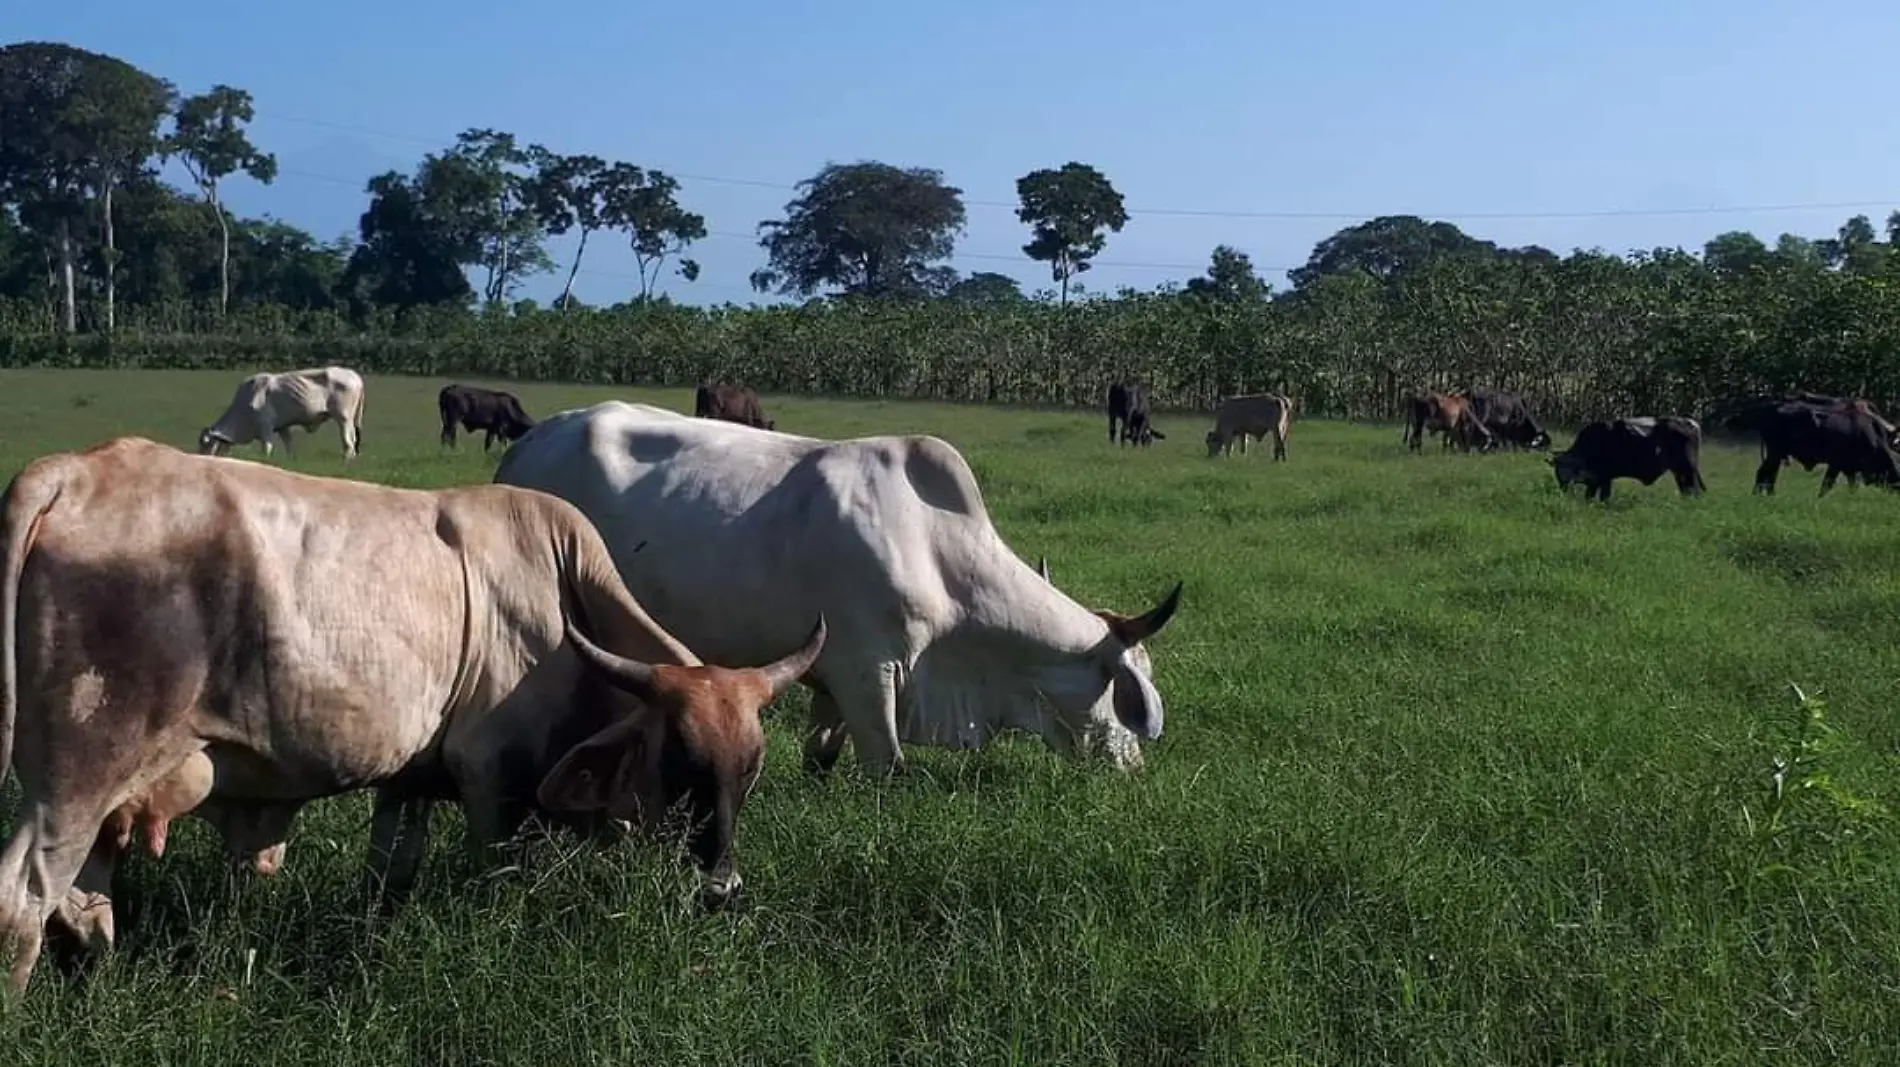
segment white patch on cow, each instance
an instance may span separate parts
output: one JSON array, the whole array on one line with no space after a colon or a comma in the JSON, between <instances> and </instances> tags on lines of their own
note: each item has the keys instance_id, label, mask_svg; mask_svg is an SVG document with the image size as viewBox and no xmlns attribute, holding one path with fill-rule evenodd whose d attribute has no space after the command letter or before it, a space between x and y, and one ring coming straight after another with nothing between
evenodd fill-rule
<instances>
[{"instance_id":1,"label":"white patch on cow","mask_svg":"<svg viewBox=\"0 0 1900 1067\"><path fill-rule=\"evenodd\" d=\"M106 679L98 667L89 668L72 679L72 692L69 707L73 721L82 723L91 719L106 703Z\"/></svg>"}]
</instances>

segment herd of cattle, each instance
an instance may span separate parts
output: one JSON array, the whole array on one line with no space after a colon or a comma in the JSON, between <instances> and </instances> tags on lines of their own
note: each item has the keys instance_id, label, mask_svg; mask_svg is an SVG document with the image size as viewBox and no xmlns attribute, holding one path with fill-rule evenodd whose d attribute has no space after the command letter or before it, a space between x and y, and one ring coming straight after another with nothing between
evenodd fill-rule
<instances>
[{"instance_id":1,"label":"herd of cattle","mask_svg":"<svg viewBox=\"0 0 1900 1067\"><path fill-rule=\"evenodd\" d=\"M752 391L716 383L699 388L693 415L615 400L534 420L509 393L451 384L437 397L444 447L462 430L508 444L491 484L426 491L309 475L227 457L234 445L290 446L289 430L337 422L346 459L361 453L365 386L355 371L332 367L247 377L191 454L136 436L36 459L10 482L0 508L0 766L17 774L23 802L0 860L0 951L12 946L11 988L24 991L49 931L97 951L113 944L112 873L137 838L160 857L171 821L191 814L214 827L231 859L267 876L282 867L293 819L312 800L372 788L369 871L391 901L417 878L434 804L460 803L476 855L488 859L532 816L598 839L665 830L678 818L707 903L730 901L741 887L733 845L738 816L764 761L763 708L796 683L812 692L804 761L813 773L832 768L847 740L870 772L901 772L903 744L975 747L1005 729L1032 732L1056 751L1134 769L1165 718L1145 644L1178 613L1181 584L1139 616L1081 606L1014 553L995 530L967 461L942 439L915 434L826 441L775 432ZM1900 434L1865 401L1803 394L1740 405L1723 424L1760 435L1759 492L1788 458L1856 479L1900 488ZM1683 494L1701 493L1699 421L1660 415L1591 423L1551 462L1559 482L1607 498L1612 479L1674 477ZM1523 399L1492 389L1415 395L1402 440L1415 451L1430 432L1462 451L1551 446ZM1282 461L1294 404L1280 394L1225 397L1206 436L1210 457L1270 436ZM1159 439L1146 389L1119 382L1108 391L1109 439L1143 446Z\"/></svg>"},{"instance_id":2,"label":"herd of cattle","mask_svg":"<svg viewBox=\"0 0 1900 1067\"><path fill-rule=\"evenodd\" d=\"M1757 398L1724 406L1713 417L1725 431L1756 435L1762 451L1754 491L1772 494L1780 468L1792 459L1808 470L1825 465L1820 491L1827 494L1840 476L1900 490L1900 432L1866 400L1802 392L1778 398ZM1682 415L1655 415L1593 421L1580 429L1570 448L1549 456L1560 489L1582 484L1588 498L1608 500L1613 480L1627 477L1647 486L1669 473L1684 496L1700 495L1706 488L1699 465L1703 432L1700 420ZM1495 389L1473 388L1443 393L1424 389L1409 397L1401 441L1415 453L1432 432L1442 436L1441 448L1481 453L1501 449L1549 450L1551 439L1522 397ZM1207 433L1208 456L1230 453L1236 439L1245 453L1247 438L1274 438L1274 459L1283 461L1293 402L1282 394L1262 393L1221 398L1215 409L1215 427ZM1165 436L1154 429L1148 390L1131 382L1116 382L1108 390L1109 439L1126 444L1146 445Z\"/></svg>"},{"instance_id":3,"label":"herd of cattle","mask_svg":"<svg viewBox=\"0 0 1900 1067\"><path fill-rule=\"evenodd\" d=\"M489 860L530 816L597 838L680 829L708 905L731 900L742 884L732 848L736 823L764 762L763 708L797 682L812 692L804 762L816 772L833 766L847 740L870 772L902 771L902 744L977 746L1002 730L1029 731L1058 752L1139 767L1142 741L1161 735L1164 710L1144 644L1178 612L1181 584L1138 616L1081 606L1016 555L996 532L968 463L944 440L915 434L826 442L774 432L750 392L708 385L695 400L702 418L616 400L534 421L508 393L455 385L438 397L445 446L458 428L511 442L491 484L427 491L310 475L226 456L235 444L289 445L289 430L337 422L347 458L361 450L363 380L337 367L248 377L192 454L137 436L35 459L13 479L0 503L0 766L16 773L22 801L0 860L0 953L11 951L10 988L24 991L49 934L97 952L114 944L113 871L138 840L160 857L173 819L192 815L214 827L230 859L264 876L282 869L293 819L314 799L373 789L368 869L388 902L401 898L418 875L434 804L461 804L475 854Z\"/></svg>"}]
</instances>

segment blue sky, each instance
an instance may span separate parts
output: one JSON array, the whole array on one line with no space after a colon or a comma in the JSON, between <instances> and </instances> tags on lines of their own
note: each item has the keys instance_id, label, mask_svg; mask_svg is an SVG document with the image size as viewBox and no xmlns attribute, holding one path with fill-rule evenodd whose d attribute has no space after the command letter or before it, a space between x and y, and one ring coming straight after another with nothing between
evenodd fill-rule
<instances>
[{"instance_id":1,"label":"blue sky","mask_svg":"<svg viewBox=\"0 0 1900 1067\"><path fill-rule=\"evenodd\" d=\"M322 4L73 0L12 6L8 38L55 40L117 55L194 92L221 81L252 90L259 112L253 139L277 155L283 173L271 188L235 180L225 195L238 212L276 215L325 237L354 232L369 175L412 166L468 126L498 127L561 152L586 152L673 172L713 234L695 248L702 279L665 285L677 300L754 300L745 277L764 261L753 235L824 162L866 159L941 169L970 205L955 267L1011 273L1032 290L1050 285L1045 268L1020 256L1027 235L1012 213L1017 176L1074 159L1100 167L1125 195L1132 217L1085 281L1095 288L1146 287L1200 273L1217 242L1243 248L1277 287L1328 233L1376 214L1422 213L1502 243L1615 250L1700 243L1722 229L1829 236L1849 214L1868 213L1879 227L1900 201L1900 147L1891 110L1900 93L1900 69L1886 58L1900 38L1900 4L1887 0L1663 0L1560 4L1339 0L1329 3L965 0L961 3L626 3L568 0L558 19L493 0L328 0ZM622 300L637 284L623 242L595 238L575 290L590 303ZM529 284L531 297L559 292L560 271ZM1863 202L1868 206L1762 211L1745 207Z\"/></svg>"}]
</instances>

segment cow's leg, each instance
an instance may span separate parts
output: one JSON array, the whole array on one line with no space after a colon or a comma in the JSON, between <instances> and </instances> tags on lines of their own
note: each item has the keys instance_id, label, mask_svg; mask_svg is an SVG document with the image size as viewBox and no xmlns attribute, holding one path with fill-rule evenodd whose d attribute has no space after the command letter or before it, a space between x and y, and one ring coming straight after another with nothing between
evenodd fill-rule
<instances>
[{"instance_id":1,"label":"cow's leg","mask_svg":"<svg viewBox=\"0 0 1900 1067\"><path fill-rule=\"evenodd\" d=\"M1611 496L1612 478L1601 478L1591 484L1589 496L1597 500L1607 503Z\"/></svg>"},{"instance_id":2,"label":"cow's leg","mask_svg":"<svg viewBox=\"0 0 1900 1067\"><path fill-rule=\"evenodd\" d=\"M486 428L483 446L484 455L488 453L495 439L495 432L493 427Z\"/></svg>"},{"instance_id":3,"label":"cow's leg","mask_svg":"<svg viewBox=\"0 0 1900 1067\"><path fill-rule=\"evenodd\" d=\"M886 777L904 773L905 767L896 725L896 665L886 661L855 671L842 678L826 678L826 685L835 696L838 709L848 731L861 768L872 777Z\"/></svg>"},{"instance_id":4,"label":"cow's leg","mask_svg":"<svg viewBox=\"0 0 1900 1067\"><path fill-rule=\"evenodd\" d=\"M42 950L47 922L68 905L70 895L98 840L104 813L89 814L70 802L54 806L30 802L19 813L18 824L0 860L0 955L11 949L10 986L15 994L23 994ZM109 919L94 930L111 931Z\"/></svg>"},{"instance_id":5,"label":"cow's leg","mask_svg":"<svg viewBox=\"0 0 1900 1067\"><path fill-rule=\"evenodd\" d=\"M809 728L803 749L803 765L806 772L815 775L827 774L834 767L844 745L849 738L835 697L821 684L814 684L812 688Z\"/></svg>"},{"instance_id":6,"label":"cow's leg","mask_svg":"<svg viewBox=\"0 0 1900 1067\"><path fill-rule=\"evenodd\" d=\"M1112 444L1117 442L1117 421L1114 415L1110 414L1108 418L1108 439Z\"/></svg>"},{"instance_id":7,"label":"cow's leg","mask_svg":"<svg viewBox=\"0 0 1900 1067\"><path fill-rule=\"evenodd\" d=\"M441 447L450 448L454 447L456 438L456 424L453 418L444 416L440 436Z\"/></svg>"},{"instance_id":8,"label":"cow's leg","mask_svg":"<svg viewBox=\"0 0 1900 1067\"><path fill-rule=\"evenodd\" d=\"M433 801L382 787L376 791L371 826L371 840L366 873L367 888L373 894L379 894L385 906L394 904L407 895L415 883L426 848ZM476 836L475 808L470 806L469 832L472 839Z\"/></svg>"},{"instance_id":9,"label":"cow's leg","mask_svg":"<svg viewBox=\"0 0 1900 1067\"><path fill-rule=\"evenodd\" d=\"M1756 494L1773 494L1778 473L1785 458L1778 453L1764 449L1763 459L1756 472L1754 490Z\"/></svg>"},{"instance_id":10,"label":"cow's leg","mask_svg":"<svg viewBox=\"0 0 1900 1067\"><path fill-rule=\"evenodd\" d=\"M1840 469L1829 463L1821 481L1818 496L1825 496L1834 486L1840 474Z\"/></svg>"},{"instance_id":11,"label":"cow's leg","mask_svg":"<svg viewBox=\"0 0 1900 1067\"><path fill-rule=\"evenodd\" d=\"M1273 434L1274 444L1274 453L1273 457L1275 461L1283 461L1287 459L1286 445L1285 443L1286 435L1277 429Z\"/></svg>"}]
</instances>

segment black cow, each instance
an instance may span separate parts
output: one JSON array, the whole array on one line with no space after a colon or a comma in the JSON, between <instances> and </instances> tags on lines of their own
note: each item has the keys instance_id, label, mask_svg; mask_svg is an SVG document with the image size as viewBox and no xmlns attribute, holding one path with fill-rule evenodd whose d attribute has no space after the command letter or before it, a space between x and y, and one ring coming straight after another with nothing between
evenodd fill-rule
<instances>
[{"instance_id":1,"label":"black cow","mask_svg":"<svg viewBox=\"0 0 1900 1067\"><path fill-rule=\"evenodd\" d=\"M1492 440L1483 447L1487 450L1500 444L1512 448L1547 449L1551 442L1549 436L1533 417L1527 404L1514 394L1485 388L1470 388L1462 392L1468 399L1479 424L1489 431Z\"/></svg>"},{"instance_id":2,"label":"black cow","mask_svg":"<svg viewBox=\"0 0 1900 1067\"><path fill-rule=\"evenodd\" d=\"M1900 490L1900 463L1886 422L1862 402L1817 403L1807 400L1765 400L1752 405L1725 420L1731 430L1751 430L1760 436L1762 460L1756 476L1754 492L1772 494L1779 470L1791 458L1807 470L1826 464L1819 494L1830 492L1839 475L1846 474L1851 486L1862 480Z\"/></svg>"},{"instance_id":3,"label":"black cow","mask_svg":"<svg viewBox=\"0 0 1900 1067\"><path fill-rule=\"evenodd\" d=\"M438 396L438 406L441 419L441 443L447 447L455 446L457 425L471 433L480 430L485 431L483 449L487 453L496 437L510 443L524 435L536 425L536 420L527 415L516 397L506 392L458 384L443 387Z\"/></svg>"},{"instance_id":4,"label":"black cow","mask_svg":"<svg viewBox=\"0 0 1900 1067\"><path fill-rule=\"evenodd\" d=\"M775 421L765 419L757 394L752 389L721 382L702 384L696 389L694 416L729 421L767 430L775 430Z\"/></svg>"},{"instance_id":5,"label":"black cow","mask_svg":"<svg viewBox=\"0 0 1900 1067\"><path fill-rule=\"evenodd\" d=\"M1654 484L1665 472L1673 475L1682 496L1699 496L1706 488L1699 470L1699 454L1702 437L1701 426L1693 419L1677 416L1658 416L1592 422L1581 429L1570 448L1550 458L1559 487L1566 491L1577 481L1586 486L1586 497L1608 501L1614 478L1634 478L1646 486Z\"/></svg>"},{"instance_id":6,"label":"black cow","mask_svg":"<svg viewBox=\"0 0 1900 1067\"><path fill-rule=\"evenodd\" d=\"M1165 439L1165 435L1152 427L1149 395L1145 387L1124 382L1115 382L1109 387L1107 401L1109 422L1108 437L1111 442L1116 442L1118 421L1121 429L1120 444L1132 443L1142 446L1150 445L1154 439Z\"/></svg>"}]
</instances>

